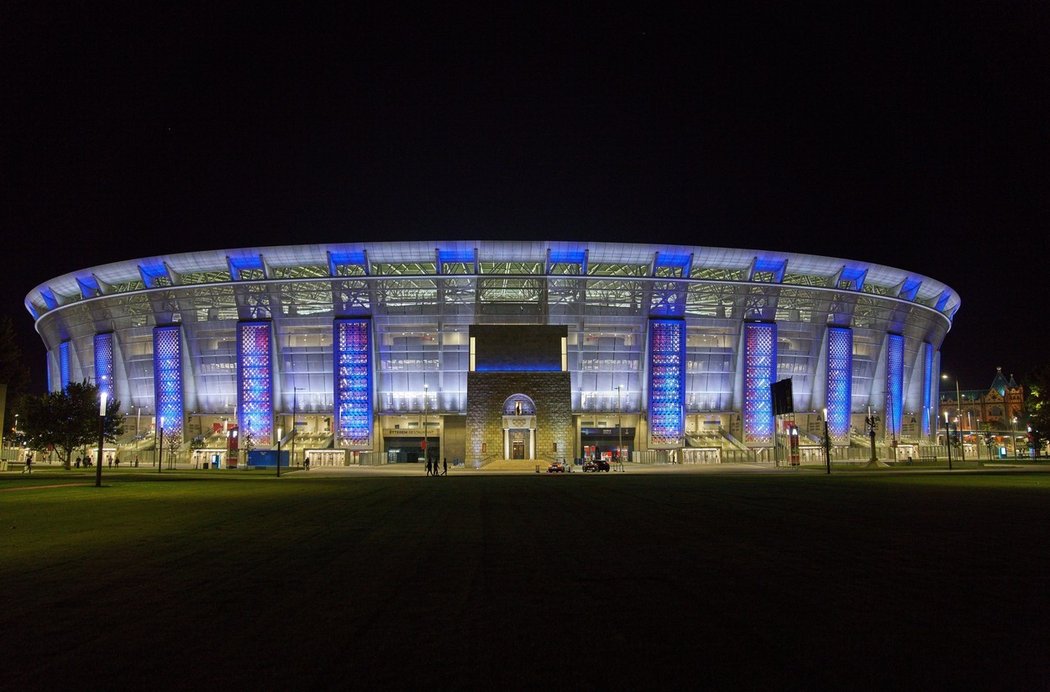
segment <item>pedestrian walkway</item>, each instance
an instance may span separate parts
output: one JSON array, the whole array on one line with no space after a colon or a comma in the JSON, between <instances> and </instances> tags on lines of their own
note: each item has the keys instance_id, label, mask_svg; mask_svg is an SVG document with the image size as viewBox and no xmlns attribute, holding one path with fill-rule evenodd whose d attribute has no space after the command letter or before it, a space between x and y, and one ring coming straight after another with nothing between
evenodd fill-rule
<instances>
[{"instance_id":1,"label":"pedestrian walkway","mask_svg":"<svg viewBox=\"0 0 1050 692\"><path fill-rule=\"evenodd\" d=\"M783 467L776 468L768 464L643 464L625 463L623 475L678 474L686 475L699 474L804 474L824 473L823 467L806 467L799 470ZM612 471L599 474L583 473L581 467L574 467L573 473L547 474L547 462L531 460L526 463L513 462L513 466L494 461L479 469L468 466L449 467L448 477L498 475L537 475L535 470L538 463L541 476L589 476L596 475L620 476L620 472ZM297 475L312 477L395 476L410 476L425 477L425 470L422 464L405 463L369 466L323 467L312 468Z\"/></svg>"},{"instance_id":2,"label":"pedestrian walkway","mask_svg":"<svg viewBox=\"0 0 1050 692\"><path fill-rule=\"evenodd\" d=\"M54 488L80 486L90 486L90 483L64 483L60 484L38 485L31 486L23 485L6 488L0 488L0 492L10 492L26 490L49 489Z\"/></svg>"}]
</instances>

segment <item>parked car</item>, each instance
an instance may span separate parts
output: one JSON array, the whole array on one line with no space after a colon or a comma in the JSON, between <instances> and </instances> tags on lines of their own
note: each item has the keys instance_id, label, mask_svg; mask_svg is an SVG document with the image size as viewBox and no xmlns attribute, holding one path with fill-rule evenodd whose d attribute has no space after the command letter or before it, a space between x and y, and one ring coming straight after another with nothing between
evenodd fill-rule
<instances>
[{"instance_id":1,"label":"parked car","mask_svg":"<svg viewBox=\"0 0 1050 692\"><path fill-rule=\"evenodd\" d=\"M587 460L583 465L583 472L591 471L595 472L604 471L608 472L610 469L610 465L608 461L604 459L599 459L595 460Z\"/></svg>"},{"instance_id":2,"label":"parked car","mask_svg":"<svg viewBox=\"0 0 1050 692\"><path fill-rule=\"evenodd\" d=\"M547 470L548 473L561 473L565 471L565 466L563 462L559 461L553 461L549 466Z\"/></svg>"}]
</instances>

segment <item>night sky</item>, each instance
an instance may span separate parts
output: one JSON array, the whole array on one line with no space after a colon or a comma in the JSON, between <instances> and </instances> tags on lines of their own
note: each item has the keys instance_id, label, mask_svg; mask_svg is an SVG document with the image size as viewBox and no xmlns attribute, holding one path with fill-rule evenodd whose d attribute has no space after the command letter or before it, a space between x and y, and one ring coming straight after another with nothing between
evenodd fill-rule
<instances>
[{"instance_id":1,"label":"night sky","mask_svg":"<svg viewBox=\"0 0 1050 692\"><path fill-rule=\"evenodd\" d=\"M271 244L396 240L509 239L644 241L793 251L880 263L931 276L958 290L964 302L943 349L943 370L959 374L964 389L990 385L997 365L1019 376L1050 359L1045 353L1048 285L1046 268L1050 134L1050 3L974 4L951 2L858 9L852 2L772 9L735 3L732 10L611 9L542 11L529 6L419 9L260 9L264 3L232 9L219 3L135 3L103 10L86 3L54 10L32 3L5 3L0 24L2 143L3 311L14 316L38 387L44 386L43 347L22 304L27 291L49 278L97 264L165 253Z\"/></svg>"}]
</instances>

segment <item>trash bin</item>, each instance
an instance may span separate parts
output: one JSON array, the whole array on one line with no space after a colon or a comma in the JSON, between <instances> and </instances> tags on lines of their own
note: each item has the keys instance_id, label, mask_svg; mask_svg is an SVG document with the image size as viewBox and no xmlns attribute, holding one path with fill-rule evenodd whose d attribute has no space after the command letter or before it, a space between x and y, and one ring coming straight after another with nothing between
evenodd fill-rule
<instances>
[{"instance_id":1,"label":"trash bin","mask_svg":"<svg viewBox=\"0 0 1050 692\"><path fill-rule=\"evenodd\" d=\"M539 474L540 472L540 466L541 465L537 464L535 466L535 473Z\"/></svg>"}]
</instances>

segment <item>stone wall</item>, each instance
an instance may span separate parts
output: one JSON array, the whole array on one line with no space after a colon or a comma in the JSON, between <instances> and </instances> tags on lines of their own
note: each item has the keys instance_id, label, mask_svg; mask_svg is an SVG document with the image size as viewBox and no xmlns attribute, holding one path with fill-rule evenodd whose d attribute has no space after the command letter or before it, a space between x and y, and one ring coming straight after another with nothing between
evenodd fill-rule
<instances>
[{"instance_id":1,"label":"stone wall","mask_svg":"<svg viewBox=\"0 0 1050 692\"><path fill-rule=\"evenodd\" d=\"M561 458L572 459L575 433L571 408L571 381L569 372L537 372L487 373L469 372L467 381L466 456L467 464L482 463L503 458L502 406L507 397L519 393L530 397L536 405L536 459L543 460Z\"/></svg>"},{"instance_id":2,"label":"stone wall","mask_svg":"<svg viewBox=\"0 0 1050 692\"><path fill-rule=\"evenodd\" d=\"M455 459L462 461L466 458L465 435L466 430L465 426L466 418L460 415L445 415L442 419L442 429L441 452L443 457L447 459L450 465L454 463Z\"/></svg>"}]
</instances>

